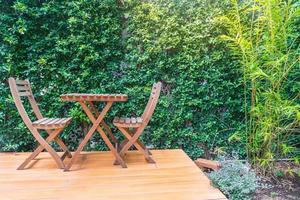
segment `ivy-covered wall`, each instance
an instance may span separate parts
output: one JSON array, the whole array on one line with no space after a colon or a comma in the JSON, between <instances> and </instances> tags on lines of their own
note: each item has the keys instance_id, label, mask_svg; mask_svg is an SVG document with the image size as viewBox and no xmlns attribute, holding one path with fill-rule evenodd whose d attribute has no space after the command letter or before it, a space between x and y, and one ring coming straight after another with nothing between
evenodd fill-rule
<instances>
[{"instance_id":1,"label":"ivy-covered wall","mask_svg":"<svg viewBox=\"0 0 300 200\"><path fill-rule=\"evenodd\" d=\"M245 151L242 142L229 143L228 139L232 134L242 129L244 117L243 108L243 92L239 65L233 59L225 45L217 38L224 31L214 23L215 16L222 14L227 5L220 1L200 0L191 1L187 0L142 1L136 0L120 2L114 0L48 1L0 1L0 75L0 151L30 151L35 147L35 141L25 126L18 114L9 91L7 79L12 76L21 79L30 79L34 93L44 116L51 117L61 117L69 115L73 117L73 122L61 135L71 149L75 149L90 125L79 105L72 103L62 103L59 97L60 94L75 92L94 93L124 93L129 95L128 102L115 104L105 119L110 123L115 115L136 116L141 114L146 104L152 84L156 81L162 81L163 85L162 94L152 120L143 135L143 139L147 145L156 148L182 148L193 158L201 156L208 157L219 152L229 152L236 151L243 155ZM106 149L97 133L85 150L99 150Z\"/></svg>"}]
</instances>

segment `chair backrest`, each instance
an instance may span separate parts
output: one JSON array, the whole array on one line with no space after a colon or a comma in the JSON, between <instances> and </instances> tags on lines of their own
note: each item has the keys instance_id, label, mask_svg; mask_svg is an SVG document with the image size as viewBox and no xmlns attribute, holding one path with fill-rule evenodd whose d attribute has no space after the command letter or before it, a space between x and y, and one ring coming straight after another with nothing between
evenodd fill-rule
<instances>
[{"instance_id":1,"label":"chair backrest","mask_svg":"<svg viewBox=\"0 0 300 200\"><path fill-rule=\"evenodd\" d=\"M13 77L9 78L9 84L12 96L13 96L14 102L17 108L19 113L27 127L30 129L32 128L32 122L29 117L24 107L22 102L21 97L27 97L34 112L37 118L38 119L42 119L43 117L34 98L29 81L27 80L15 80Z\"/></svg>"},{"instance_id":2,"label":"chair backrest","mask_svg":"<svg viewBox=\"0 0 300 200\"><path fill-rule=\"evenodd\" d=\"M154 83L152 89L151 94L146 107L142 116L144 126L146 126L149 122L153 114L159 98L161 90L161 82L156 82L158 83Z\"/></svg>"}]
</instances>

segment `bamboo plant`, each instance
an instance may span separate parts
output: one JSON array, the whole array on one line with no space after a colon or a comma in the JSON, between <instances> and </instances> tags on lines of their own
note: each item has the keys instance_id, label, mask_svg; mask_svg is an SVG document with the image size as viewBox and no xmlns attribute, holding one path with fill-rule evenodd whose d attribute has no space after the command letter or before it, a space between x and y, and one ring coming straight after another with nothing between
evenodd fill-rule
<instances>
[{"instance_id":1,"label":"bamboo plant","mask_svg":"<svg viewBox=\"0 0 300 200\"><path fill-rule=\"evenodd\" d=\"M299 34L295 29L300 16L300 6L292 1L272 0L257 0L245 1L231 0L231 8L227 15L218 18L218 21L225 25L227 30L227 34L220 37L228 43L227 43L240 62L242 67L244 78L245 117L246 125L247 150L248 156L254 165L262 170L263 173L267 173L272 168L274 160L292 155L297 162L296 148L300 141L291 141L299 131L300 112L299 109L299 91L292 95L285 95L284 86L291 71L300 69L299 64Z\"/></svg>"}]
</instances>

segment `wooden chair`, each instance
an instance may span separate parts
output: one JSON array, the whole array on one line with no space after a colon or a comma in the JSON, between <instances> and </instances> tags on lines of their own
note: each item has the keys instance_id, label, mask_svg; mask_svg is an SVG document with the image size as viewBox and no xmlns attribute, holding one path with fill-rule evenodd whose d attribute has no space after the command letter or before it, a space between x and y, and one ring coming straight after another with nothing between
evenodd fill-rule
<instances>
[{"instance_id":1,"label":"wooden chair","mask_svg":"<svg viewBox=\"0 0 300 200\"><path fill-rule=\"evenodd\" d=\"M139 139L140 136L146 127L149 122L157 104L159 97L161 89L161 82L160 82L153 84L152 91L146 107L141 117L121 118L117 117L113 120L113 124L123 133L126 139L121 143L118 151L119 151L120 156L124 156L124 154L128 151L131 146L135 146L145 157L148 162L151 163L155 163L155 162L151 156L152 155L151 153ZM119 164L118 161L115 161L115 164Z\"/></svg>"},{"instance_id":2,"label":"wooden chair","mask_svg":"<svg viewBox=\"0 0 300 200\"><path fill-rule=\"evenodd\" d=\"M37 156L41 152L45 149L49 152L57 164L59 168L64 168L65 166L63 162L66 156L71 157L72 156L68 149L61 139L58 136L61 131L71 122L71 118L44 118L42 115L34 98L29 81L25 80L16 80L13 78L9 78L9 84L10 88L14 101L19 113L21 116L24 122L35 138L40 144L37 148L17 169L20 170L25 168L27 164ZM38 120L33 122L30 119L24 107L22 102L21 97L27 97L32 108ZM49 144L52 140L56 141L59 146L64 150L64 153L61 158ZM44 129L49 135L45 140L41 135L37 129Z\"/></svg>"}]
</instances>

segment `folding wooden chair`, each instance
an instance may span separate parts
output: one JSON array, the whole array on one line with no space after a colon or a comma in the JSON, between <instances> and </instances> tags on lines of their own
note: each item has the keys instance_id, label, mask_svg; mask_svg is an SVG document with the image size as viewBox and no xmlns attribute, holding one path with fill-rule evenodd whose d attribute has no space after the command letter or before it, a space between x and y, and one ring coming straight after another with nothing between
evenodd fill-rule
<instances>
[{"instance_id":1,"label":"folding wooden chair","mask_svg":"<svg viewBox=\"0 0 300 200\"><path fill-rule=\"evenodd\" d=\"M145 157L148 162L151 163L155 163L155 162L151 156L152 154L139 139L140 136L146 127L149 122L157 104L161 89L161 82L160 82L153 84L152 91L146 107L142 116L137 118L133 117L129 118L121 118L117 117L113 120L113 124L123 133L126 139L119 145L119 149L118 151L121 157L128 151L131 146L135 146ZM118 161L115 161L115 164L119 164Z\"/></svg>"},{"instance_id":2,"label":"folding wooden chair","mask_svg":"<svg viewBox=\"0 0 300 200\"><path fill-rule=\"evenodd\" d=\"M41 152L45 149L49 152L57 164L59 168L64 168L65 166L63 162L66 156L71 157L72 156L67 147L63 142L58 136L61 131L71 122L71 118L44 118L42 115L34 98L29 81L25 80L16 80L13 78L9 78L9 82L11 93L18 111L26 125L40 145L37 148L17 169L19 170L24 169L27 164L37 156ZM22 102L21 97L28 97L29 102L38 120L33 122L30 119L24 107ZM64 153L61 158L49 144L52 140L56 141L59 146L64 150ZM49 135L45 140L41 135L37 129L44 129Z\"/></svg>"}]
</instances>

